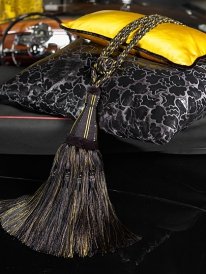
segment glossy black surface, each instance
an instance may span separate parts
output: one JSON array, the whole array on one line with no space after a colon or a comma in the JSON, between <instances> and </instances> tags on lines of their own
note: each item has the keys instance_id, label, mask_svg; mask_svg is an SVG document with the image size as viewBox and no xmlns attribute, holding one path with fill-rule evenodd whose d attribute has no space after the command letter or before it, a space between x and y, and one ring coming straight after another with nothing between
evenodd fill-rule
<instances>
[{"instance_id":1,"label":"glossy black surface","mask_svg":"<svg viewBox=\"0 0 206 274\"><path fill-rule=\"evenodd\" d=\"M113 192L110 192L113 202L120 216L132 229L145 234L147 242L146 246L149 253L145 257L142 263L137 267L135 262L145 253L144 245L137 245L123 252L123 255L113 254L86 259L67 260L35 252L24 246L1 230L0 231L0 273L51 273L60 274L69 273L73 274L90 273L132 274L136 273L145 274L149 273L170 274L205 273L206 267L206 218L204 213L198 214L174 203L179 200L190 205L205 208L205 178L206 172L204 167L205 155L181 156L147 153L131 154L117 153L104 153L105 167L109 188L114 190L118 186L125 190L130 189L133 193L161 197L174 202L171 208L165 201L158 207L158 201L150 199L145 196L129 196L124 200ZM0 157L0 194L1 198L12 198L27 193L32 193L47 176L52 162L52 157L41 157L5 156ZM153 245L171 229L173 230L171 237L158 247L153 249ZM155 226L165 215L164 224L168 225L167 230L162 227ZM174 219L180 226L175 229L171 224ZM10 177L24 177L28 180L7 178ZM182 221L185 216L184 222L186 226L182 228ZM133 187L127 184L133 181Z\"/></svg>"}]
</instances>

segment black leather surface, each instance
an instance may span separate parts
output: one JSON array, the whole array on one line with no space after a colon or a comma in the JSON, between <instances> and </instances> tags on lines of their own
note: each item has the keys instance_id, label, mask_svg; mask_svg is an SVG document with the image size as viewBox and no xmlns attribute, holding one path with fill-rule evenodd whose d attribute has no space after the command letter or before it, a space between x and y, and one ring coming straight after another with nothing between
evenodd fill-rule
<instances>
[{"instance_id":1,"label":"black leather surface","mask_svg":"<svg viewBox=\"0 0 206 274\"><path fill-rule=\"evenodd\" d=\"M73 119L64 119L50 116L46 115L42 115L25 111L12 106L4 105L0 105L0 132L1 130L0 139L0 154L32 154L49 155L55 153L59 145L63 142L73 123Z\"/></svg>"},{"instance_id":2,"label":"black leather surface","mask_svg":"<svg viewBox=\"0 0 206 274\"><path fill-rule=\"evenodd\" d=\"M23 67L10 66L6 66L0 65L0 84L7 81L8 80L13 77L23 69Z\"/></svg>"},{"instance_id":3,"label":"black leather surface","mask_svg":"<svg viewBox=\"0 0 206 274\"><path fill-rule=\"evenodd\" d=\"M0 104L0 154L16 154L49 155L54 155L58 147L65 139L74 121L70 118L67 119L25 111L14 106ZM103 151L110 153L119 152L133 152L135 153L141 151L158 152L170 154L206 154L206 117L200 120L193 123L190 127L176 135L168 144L162 145L157 145L134 140L118 138L118 139L101 131L100 139Z\"/></svg>"}]
</instances>

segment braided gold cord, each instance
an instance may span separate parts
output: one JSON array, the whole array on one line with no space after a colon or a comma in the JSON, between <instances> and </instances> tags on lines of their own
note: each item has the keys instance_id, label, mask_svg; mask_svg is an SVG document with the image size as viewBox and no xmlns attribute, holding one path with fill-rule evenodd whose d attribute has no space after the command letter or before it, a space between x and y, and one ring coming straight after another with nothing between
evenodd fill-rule
<instances>
[{"instance_id":1,"label":"braided gold cord","mask_svg":"<svg viewBox=\"0 0 206 274\"><path fill-rule=\"evenodd\" d=\"M130 23L126 26L112 39L107 47L105 47L94 65L92 72L92 79L94 86L99 87L104 82L109 79L116 69L120 67L131 50L143 37L145 34L160 24L164 23L183 24L170 18L156 14L145 16L141 18ZM119 55L115 61L111 56L115 51L115 50L119 49L121 45L125 43L128 37L135 30L133 37L131 41L124 49Z\"/></svg>"}]
</instances>

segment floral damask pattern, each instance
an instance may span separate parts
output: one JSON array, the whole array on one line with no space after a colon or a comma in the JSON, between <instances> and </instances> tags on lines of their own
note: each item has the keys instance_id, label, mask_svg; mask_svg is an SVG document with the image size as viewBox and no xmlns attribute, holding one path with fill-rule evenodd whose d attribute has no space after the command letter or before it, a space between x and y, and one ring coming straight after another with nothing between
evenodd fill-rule
<instances>
[{"instance_id":1,"label":"floral damask pattern","mask_svg":"<svg viewBox=\"0 0 206 274\"><path fill-rule=\"evenodd\" d=\"M188 126L194 121L203 117L206 113L206 58L200 58L194 66L187 68L161 64L141 58L133 56L128 56L122 67L115 72L109 80L101 87L102 91L98 109L98 119L100 128L109 133L124 138L130 138L157 144L161 144L168 143L173 137L177 133ZM34 64L12 79L0 86L0 100L9 103L16 103L27 108L40 112L57 115L78 117L84 106L87 89L91 84L91 67L96 61L102 49L101 47L94 44L82 44L78 41L76 41L60 51Z\"/></svg>"}]
</instances>

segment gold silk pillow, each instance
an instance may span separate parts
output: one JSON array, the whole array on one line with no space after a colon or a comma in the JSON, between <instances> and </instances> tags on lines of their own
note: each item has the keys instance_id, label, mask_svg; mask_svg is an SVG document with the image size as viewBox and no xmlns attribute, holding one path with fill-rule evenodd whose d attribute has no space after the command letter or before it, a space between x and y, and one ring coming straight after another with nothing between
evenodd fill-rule
<instances>
[{"instance_id":1,"label":"gold silk pillow","mask_svg":"<svg viewBox=\"0 0 206 274\"><path fill-rule=\"evenodd\" d=\"M137 48L140 55L149 59L170 62L180 65L186 66L190 66L200 57L206 55L206 34L196 29L184 25L180 25L172 23L162 23L149 32L141 39L137 45ZM107 45L110 40L124 27L131 22L145 16L137 13L114 10L103 10L86 15L69 22L63 22L62 27L72 32L102 45ZM132 39L133 33L127 38L127 44Z\"/></svg>"}]
</instances>

